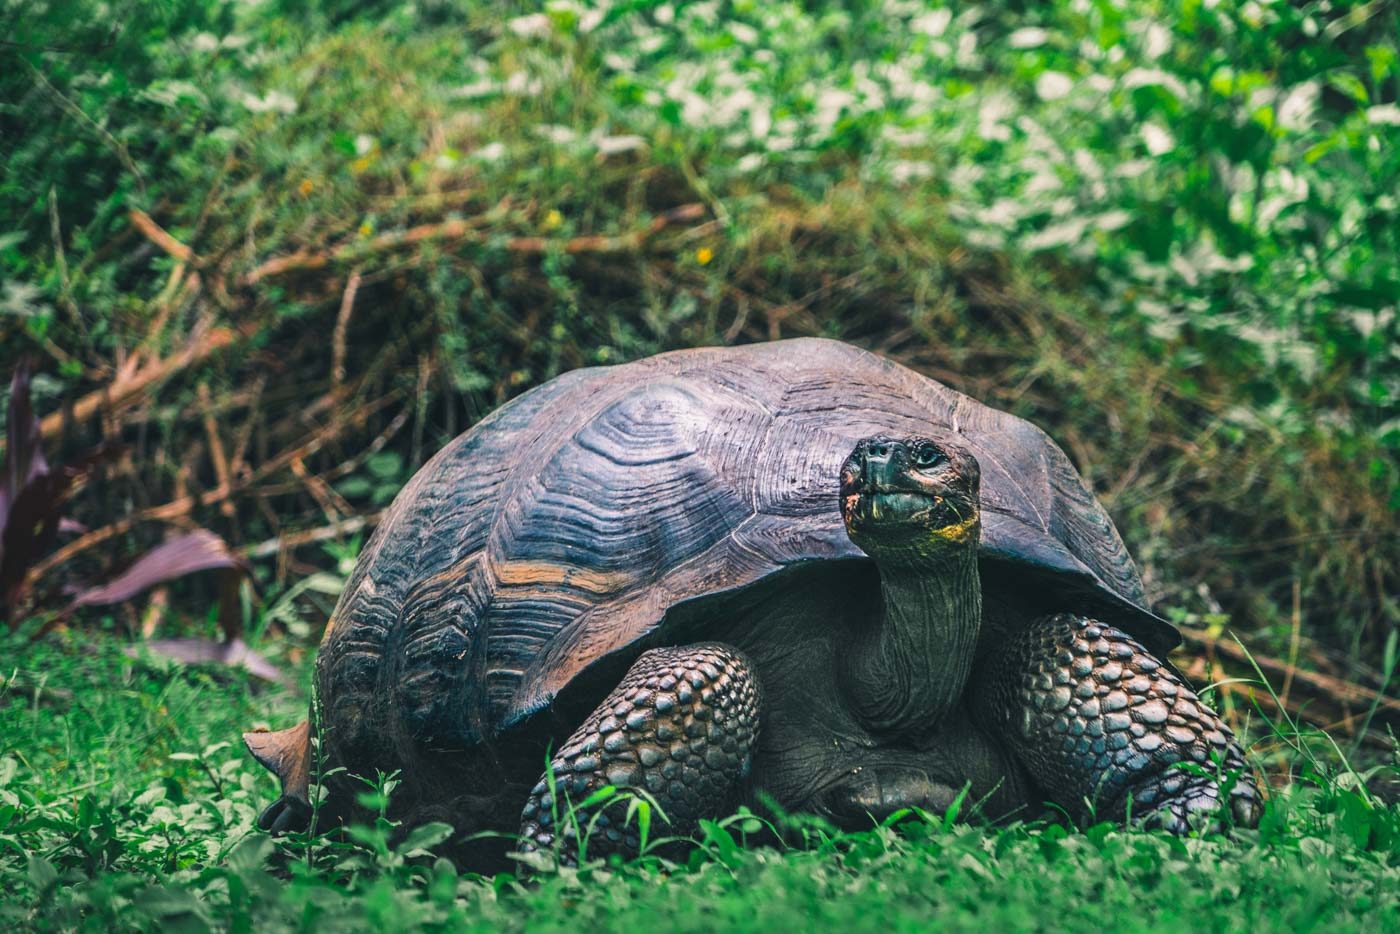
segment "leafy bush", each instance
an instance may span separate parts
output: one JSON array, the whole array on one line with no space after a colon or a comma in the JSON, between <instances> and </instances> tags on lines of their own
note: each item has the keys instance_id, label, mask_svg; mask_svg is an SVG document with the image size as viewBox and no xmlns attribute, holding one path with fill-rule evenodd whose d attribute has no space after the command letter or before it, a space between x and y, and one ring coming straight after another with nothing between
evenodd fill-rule
<instances>
[{"instance_id":1,"label":"leafy bush","mask_svg":"<svg viewBox=\"0 0 1400 934\"><path fill-rule=\"evenodd\" d=\"M62 280L52 248L51 229L75 256L79 281L88 273L112 286L110 268L89 269L86 258L125 225L124 206L133 199L145 204L184 197L181 176L165 169L171 162L187 159L230 108L227 95L206 93L220 78L220 58L199 53L202 36L225 35L233 29L233 4L214 0L170 0L154 4L140 0L3 0L0 4L0 26L7 40L0 48L0 154L6 166L0 186L0 215L8 228L0 238L0 270L5 273L4 314L26 318L32 335L45 334L57 309L67 310L65 344L77 355L112 346L111 321L85 307ZM72 364L66 375L78 375Z\"/></svg>"}]
</instances>

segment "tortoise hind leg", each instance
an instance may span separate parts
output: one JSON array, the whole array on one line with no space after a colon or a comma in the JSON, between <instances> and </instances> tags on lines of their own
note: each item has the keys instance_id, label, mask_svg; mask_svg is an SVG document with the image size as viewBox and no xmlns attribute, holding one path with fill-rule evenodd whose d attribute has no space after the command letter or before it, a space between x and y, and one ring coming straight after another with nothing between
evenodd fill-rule
<instances>
[{"instance_id":1,"label":"tortoise hind leg","mask_svg":"<svg viewBox=\"0 0 1400 934\"><path fill-rule=\"evenodd\" d=\"M636 825L625 825L626 801L599 805L603 813L577 811L578 804L604 785L647 791L664 813L666 821L657 821L658 835L685 835L694 831L700 819L723 816L734 803L748 773L758 732L760 688L750 661L736 649L716 642L647 651L636 661L618 686L557 751L550 764L555 794L551 794L549 772L536 784L522 812L522 850L558 849L566 863L577 860L580 831L585 835L584 853L589 857L618 853L635 856L640 847Z\"/></svg>"},{"instance_id":2,"label":"tortoise hind leg","mask_svg":"<svg viewBox=\"0 0 1400 934\"><path fill-rule=\"evenodd\" d=\"M1049 798L1082 817L1091 813L1119 817L1130 811L1181 834L1202 820L1223 816L1222 786L1229 787L1229 820L1252 827L1260 814L1260 795L1232 732L1171 669L1125 633L1109 625L1065 613L1039 619L1014 637L978 678L979 709L996 735L1008 744ZM1174 766L1193 763L1201 768L1190 771Z\"/></svg>"},{"instance_id":3,"label":"tortoise hind leg","mask_svg":"<svg viewBox=\"0 0 1400 934\"><path fill-rule=\"evenodd\" d=\"M304 720L292 728L275 732L251 732L243 734L245 745L258 762L278 776L282 791L281 796L262 812L258 819L258 828L277 834L289 831L302 831L309 827L312 814L309 797L309 782L310 738L308 721Z\"/></svg>"}]
</instances>

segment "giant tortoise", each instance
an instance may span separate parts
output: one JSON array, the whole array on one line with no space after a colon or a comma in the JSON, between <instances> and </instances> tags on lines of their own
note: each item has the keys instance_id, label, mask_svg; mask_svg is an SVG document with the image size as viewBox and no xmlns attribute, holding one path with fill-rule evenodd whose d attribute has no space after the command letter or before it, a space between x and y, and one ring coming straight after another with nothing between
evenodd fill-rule
<instances>
[{"instance_id":1,"label":"giant tortoise","mask_svg":"<svg viewBox=\"0 0 1400 934\"><path fill-rule=\"evenodd\" d=\"M958 796L988 817L1030 813L1046 802L1079 816L1141 816L1182 832L1202 820L1247 823L1257 818L1259 794L1231 732L1162 658L1180 636L1146 607L1140 578L1114 526L1060 449L1039 429L871 353L832 340L801 339L754 346L676 351L625 365L572 371L509 402L442 450L403 488L367 545L328 623L317 663L319 760L345 771L329 783L328 812L343 814L354 793L344 774L400 773L396 804L404 821L446 820L462 832L519 831L519 845L576 854L575 827L558 816L605 785L646 791L679 835L745 801L763 800L852 827L907 807L946 809ZM283 794L261 818L276 831L306 823L312 728L305 723L286 731L245 735L253 754L282 778ZM611 803L592 816L589 852L631 851L639 841Z\"/></svg>"}]
</instances>

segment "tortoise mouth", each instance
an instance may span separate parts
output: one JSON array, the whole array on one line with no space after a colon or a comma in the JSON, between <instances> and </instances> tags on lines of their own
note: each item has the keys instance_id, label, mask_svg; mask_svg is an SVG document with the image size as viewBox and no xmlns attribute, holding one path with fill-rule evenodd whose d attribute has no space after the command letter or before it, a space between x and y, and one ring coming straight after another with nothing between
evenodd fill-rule
<instances>
[{"instance_id":1,"label":"tortoise mouth","mask_svg":"<svg viewBox=\"0 0 1400 934\"><path fill-rule=\"evenodd\" d=\"M842 502L843 517L848 528L860 528L891 523L907 523L935 529L959 523L968 517L961 516L946 497L925 491L878 486L864 486L843 491Z\"/></svg>"}]
</instances>

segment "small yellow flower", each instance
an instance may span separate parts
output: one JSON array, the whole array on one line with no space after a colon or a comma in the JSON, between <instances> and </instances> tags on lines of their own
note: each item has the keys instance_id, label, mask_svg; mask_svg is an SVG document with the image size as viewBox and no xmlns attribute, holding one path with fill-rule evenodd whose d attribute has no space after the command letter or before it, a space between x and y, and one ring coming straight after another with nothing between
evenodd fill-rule
<instances>
[{"instance_id":1,"label":"small yellow flower","mask_svg":"<svg viewBox=\"0 0 1400 934\"><path fill-rule=\"evenodd\" d=\"M304 197L309 196L314 188L314 184L310 178L301 181L298 187L299 193Z\"/></svg>"},{"instance_id":2,"label":"small yellow flower","mask_svg":"<svg viewBox=\"0 0 1400 934\"><path fill-rule=\"evenodd\" d=\"M362 173L370 166L372 159L368 156L362 156L351 162L351 170L355 173Z\"/></svg>"},{"instance_id":3,"label":"small yellow flower","mask_svg":"<svg viewBox=\"0 0 1400 934\"><path fill-rule=\"evenodd\" d=\"M563 224L563 217L561 212L556 209L550 209L543 220L542 226L544 230L549 231L555 230Z\"/></svg>"},{"instance_id":4,"label":"small yellow flower","mask_svg":"<svg viewBox=\"0 0 1400 934\"><path fill-rule=\"evenodd\" d=\"M363 221L358 229L359 235L362 237L369 237L373 232L373 227L369 221Z\"/></svg>"},{"instance_id":5,"label":"small yellow flower","mask_svg":"<svg viewBox=\"0 0 1400 934\"><path fill-rule=\"evenodd\" d=\"M696 252L695 257L697 262L702 266L710 263L714 257L714 253L712 249L708 247L701 247Z\"/></svg>"}]
</instances>

